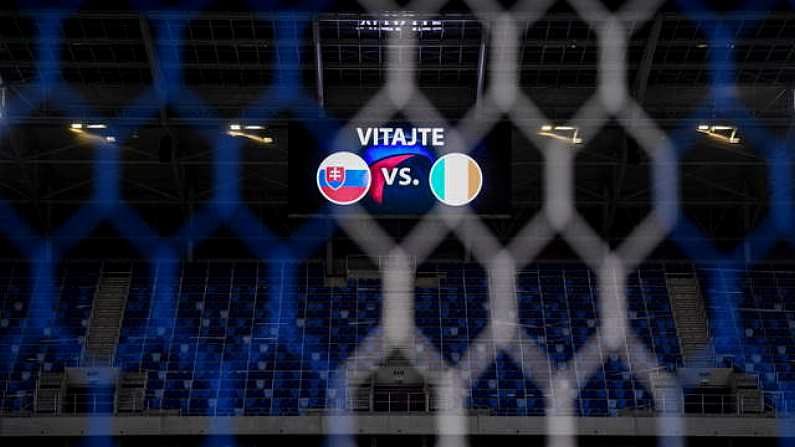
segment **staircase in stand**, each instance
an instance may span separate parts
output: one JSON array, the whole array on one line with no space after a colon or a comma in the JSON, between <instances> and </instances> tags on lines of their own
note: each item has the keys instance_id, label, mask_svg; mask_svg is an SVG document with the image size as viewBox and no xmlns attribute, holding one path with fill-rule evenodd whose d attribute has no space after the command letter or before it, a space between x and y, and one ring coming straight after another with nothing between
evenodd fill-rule
<instances>
[{"instance_id":1,"label":"staircase in stand","mask_svg":"<svg viewBox=\"0 0 795 447\"><path fill-rule=\"evenodd\" d=\"M147 376L145 372L130 372L122 375L120 382L117 387L116 396L116 413L140 413L144 411L145 395Z\"/></svg>"},{"instance_id":2,"label":"staircase in stand","mask_svg":"<svg viewBox=\"0 0 795 447\"><path fill-rule=\"evenodd\" d=\"M714 351L711 344L704 301L697 278L691 274L667 274L666 283L671 303L685 366L696 368L709 368L714 366Z\"/></svg>"},{"instance_id":3,"label":"staircase in stand","mask_svg":"<svg viewBox=\"0 0 795 447\"><path fill-rule=\"evenodd\" d=\"M131 272L107 272L103 271L95 295L85 346L83 358L83 366L108 366L112 364L131 282Z\"/></svg>"},{"instance_id":4,"label":"staircase in stand","mask_svg":"<svg viewBox=\"0 0 795 447\"><path fill-rule=\"evenodd\" d=\"M65 375L61 372L42 372L37 380L34 409L37 414L60 414L62 402L65 392L66 386Z\"/></svg>"}]
</instances>

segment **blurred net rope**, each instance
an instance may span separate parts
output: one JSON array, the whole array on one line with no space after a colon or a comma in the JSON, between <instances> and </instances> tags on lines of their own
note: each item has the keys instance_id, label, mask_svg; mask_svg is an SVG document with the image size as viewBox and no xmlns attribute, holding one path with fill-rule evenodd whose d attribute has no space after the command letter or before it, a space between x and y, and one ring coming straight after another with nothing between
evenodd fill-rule
<instances>
[{"instance_id":1,"label":"blurred net rope","mask_svg":"<svg viewBox=\"0 0 795 447\"><path fill-rule=\"evenodd\" d=\"M492 357L479 355L470 348L486 342L521 365L545 396L547 443L554 447L575 445L578 375L589 378L603 363L602 353L617 354L652 392L656 403L664 400L649 383L649 370L676 382L631 330L625 289L627 277L669 233L678 219L678 160L671 140L634 100L627 82L627 42L633 32L652 19L662 1L630 1L614 12L595 0L568 0L579 16L596 31L598 42L598 84L596 92L566 124L583 130L584 143L609 121L614 120L634 138L651 159L653 197L652 210L621 244L612 249L577 212L574 201L574 161L577 150L564 142L539 136L536 129L550 122L519 86L519 54L521 29L543 16L553 1L525 1L506 11L493 1L470 0L466 2L489 35L488 82L476 104L454 125L448 123L446 151L469 152L498 122L506 118L543 153L543 208L504 246L472 210L436 206L400 241L395 241L365 209L355 205L334 210L336 223L378 266L382 279L383 300L381 324L334 373L335 390L345 396L392 352L400 352L438 385L434 399L439 402L434 418L442 446L467 445L468 423L464 400L473 383L496 361ZM566 241L598 277L600 323L594 336L567 362L578 367L556 368L537 344L520 327L515 287L517 272L533 261L540 251L557 236ZM451 233L466 244L488 275L488 324L457 363L449 363L414 323L415 275L418 267ZM417 87L414 31L391 32L385 84L337 135L338 144L343 144L343 135L364 122L376 128L400 114L416 125L447 122ZM94 207L65 224L64 229L104 219L130 220L116 223L124 235L152 260L174 259L176 251L168 244L150 245L152 231L131 212L111 214L110 208ZM446 1L415 1L404 8L390 1L360 0L369 15L378 16L387 11L411 11L412 17L435 17ZM20 249L34 260L44 259L43 240L30 235L12 210L3 204L3 214L10 217L5 235L35 240ZM341 410L327 414L332 443L352 443L356 415ZM112 193L118 171L96 172L98 184L95 201L121 201ZM173 73L163 73L149 94L168 102L184 90L169 87ZM655 418L660 435L681 433L682 421L679 413ZM249 230L261 230L248 215L235 229L244 241ZM41 18L41 33L58 34L54 29L63 16ZM289 241L275 248L252 247L257 255L293 249ZM234 169L226 167L240 161L229 154L220 168L223 175L236 175ZM201 214L197 220L209 222L198 230L207 235L217 222ZM112 151L97 155L105 165L119 161ZM42 63L57 66L52 51L41 54ZM681 445L680 436L662 436L661 443ZM221 220L230 218L232 211L220 207ZM41 84L56 84L49 70ZM180 33L180 26L173 27L164 40ZM346 399L331 399L344 409ZM36 279L42 281L53 272L45 271ZM23 109L30 113L38 97ZM230 150L228 142L215 144ZM380 358L364 354L378 351ZM292 250L294 257L307 251ZM43 47L55 47L43 39ZM35 292L49 297L47 290ZM137 227L129 231L124 224Z\"/></svg>"},{"instance_id":2,"label":"blurred net rope","mask_svg":"<svg viewBox=\"0 0 795 447\"><path fill-rule=\"evenodd\" d=\"M519 87L519 46L522 28L543 16L551 1L528 1L504 11L495 2L471 0L468 4L490 37L489 83L483 95L456 126L449 126L447 150L467 152L504 116L508 118L524 136L542 150L544 162L544 207L509 243L503 246L471 209L453 211L440 205L427 214L401 242L392 240L371 217L350 219L348 213L367 216L362 208L337 213L337 224L381 267L383 288L382 329L370 336L348 360L373 352L372 344L383 347L374 351L387 356L394 351L410 353L406 356L438 385L434 399L440 402L436 417L440 446L467 446L467 413L464 407L467 391L495 361L491 356L478 355L471 347L490 342L496 354L506 353L530 375L545 397L547 444L560 447L576 445L577 376L590 377L604 361L600 354L617 354L651 391L649 370L675 383L677 379L660 368L656 358L632 332L628 318L625 285L627 276L666 235L676 220L676 158L670 140L632 99L627 86L625 61L629 34L653 16L660 2L635 1L613 14L598 2L586 0L569 1L576 11L596 32L599 41L598 92L575 114L569 125L586 130L584 136L593 135L610 119L616 119L639 143L653 161L655 201L653 210L614 251L577 214L574 204L574 156L572 146L558 140L539 137L537 130L549 122ZM521 329L515 289L516 272L529 263L555 235L560 235L599 277L599 328L587 343L576 351L567 368L555 369L543 351ZM463 241L488 273L489 322L457 364L449 364L415 325L413 301L415 269L450 232ZM414 32L392 33L385 85L347 126L378 117L383 125L396 113L403 113L413 125L446 122L416 85L412 57L400 57L399 49L414 45ZM361 2L374 17L383 11L401 11L395 3L374 0ZM681 426L678 416L657 418L659 434L679 433ZM404 8L431 17L442 2L416 2ZM351 367L345 364L336 373L337 389L355 385L362 377L344 377ZM341 433L350 433L355 421L334 416L329 426ZM678 445L679 437L665 437L663 443ZM372 369L385 358L368 358ZM444 222L447 232L432 224L436 220ZM356 371L368 369L356 364Z\"/></svg>"}]
</instances>

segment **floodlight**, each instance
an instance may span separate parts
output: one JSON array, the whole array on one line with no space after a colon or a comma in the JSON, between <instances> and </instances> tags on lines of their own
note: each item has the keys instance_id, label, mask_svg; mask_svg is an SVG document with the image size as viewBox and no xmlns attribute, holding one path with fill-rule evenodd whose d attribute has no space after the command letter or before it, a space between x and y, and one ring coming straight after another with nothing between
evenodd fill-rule
<instances>
[{"instance_id":1,"label":"floodlight","mask_svg":"<svg viewBox=\"0 0 795 447\"><path fill-rule=\"evenodd\" d=\"M229 131L227 134L234 137L242 137L259 143L266 144L273 144L273 138L269 136L260 136L243 132Z\"/></svg>"},{"instance_id":2,"label":"floodlight","mask_svg":"<svg viewBox=\"0 0 795 447\"><path fill-rule=\"evenodd\" d=\"M730 144L739 144L741 141L737 135L739 129L735 126L725 125L718 125L700 124L697 128L697 132L703 133L717 139L721 140Z\"/></svg>"},{"instance_id":3,"label":"floodlight","mask_svg":"<svg viewBox=\"0 0 795 447\"><path fill-rule=\"evenodd\" d=\"M581 144L582 140L579 133L579 128L573 126L557 125L548 124L542 126L537 134L564 141L571 144Z\"/></svg>"},{"instance_id":4,"label":"floodlight","mask_svg":"<svg viewBox=\"0 0 795 447\"><path fill-rule=\"evenodd\" d=\"M273 137L262 135L262 131L265 130L265 126L257 124L247 124L233 123L228 126L227 134L234 137L243 137L262 144L269 144L273 143Z\"/></svg>"}]
</instances>

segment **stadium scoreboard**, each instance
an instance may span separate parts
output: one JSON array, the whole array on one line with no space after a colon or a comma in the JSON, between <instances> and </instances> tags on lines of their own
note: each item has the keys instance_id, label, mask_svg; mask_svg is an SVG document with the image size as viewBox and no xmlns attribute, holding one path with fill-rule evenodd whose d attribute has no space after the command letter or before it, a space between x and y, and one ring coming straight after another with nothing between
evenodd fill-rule
<instances>
[{"instance_id":1,"label":"stadium scoreboard","mask_svg":"<svg viewBox=\"0 0 795 447\"><path fill-rule=\"evenodd\" d=\"M423 127L396 124L382 127L359 126L344 130L342 137L334 143L316 141L301 126L291 126L289 134L289 213L295 216L333 213L334 208L358 204L373 216L421 216L439 203L454 210L469 207L476 213L509 216L511 211L510 156L510 129L499 126L470 150L450 146L445 127Z\"/></svg>"}]
</instances>

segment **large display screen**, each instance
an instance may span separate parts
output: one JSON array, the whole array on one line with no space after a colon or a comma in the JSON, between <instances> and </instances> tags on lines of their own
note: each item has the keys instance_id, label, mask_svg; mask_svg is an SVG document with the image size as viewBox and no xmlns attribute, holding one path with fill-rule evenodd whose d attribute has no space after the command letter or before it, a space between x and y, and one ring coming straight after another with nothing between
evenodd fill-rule
<instances>
[{"instance_id":1,"label":"large display screen","mask_svg":"<svg viewBox=\"0 0 795 447\"><path fill-rule=\"evenodd\" d=\"M359 204L372 215L393 216L413 216L426 213L438 203L451 208L471 207L476 213L509 216L511 209L510 152L510 129L500 125L468 153L451 146L445 127L421 127L399 124L377 127L356 127L346 130L336 142L320 142L315 140L307 130L299 125L291 125L289 139L289 210L291 215L305 215L328 214L333 208Z\"/></svg>"}]
</instances>

